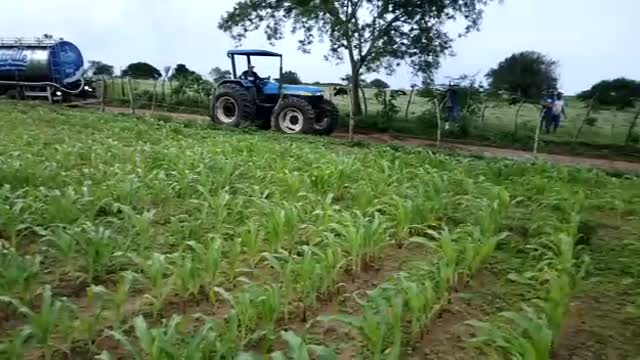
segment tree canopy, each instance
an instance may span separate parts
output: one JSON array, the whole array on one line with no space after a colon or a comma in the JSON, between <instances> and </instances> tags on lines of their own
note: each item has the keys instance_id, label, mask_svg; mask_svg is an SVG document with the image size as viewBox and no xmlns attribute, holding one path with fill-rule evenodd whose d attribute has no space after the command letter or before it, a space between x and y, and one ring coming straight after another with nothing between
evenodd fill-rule
<instances>
[{"instance_id":1,"label":"tree canopy","mask_svg":"<svg viewBox=\"0 0 640 360\"><path fill-rule=\"evenodd\" d=\"M389 84L382 80L378 78L376 78L369 82L369 86L374 88L381 89L387 89L390 87Z\"/></svg>"},{"instance_id":2,"label":"tree canopy","mask_svg":"<svg viewBox=\"0 0 640 360\"><path fill-rule=\"evenodd\" d=\"M115 73L114 66L104 63L101 61L94 60L90 60L89 63L88 72L93 76L105 76L112 77Z\"/></svg>"},{"instance_id":3,"label":"tree canopy","mask_svg":"<svg viewBox=\"0 0 640 360\"><path fill-rule=\"evenodd\" d=\"M128 65L122 72L122 76L129 76L133 78L140 79L150 79L157 80L161 78L162 76L161 72L156 68L150 64L145 62L137 62Z\"/></svg>"},{"instance_id":4,"label":"tree canopy","mask_svg":"<svg viewBox=\"0 0 640 360\"><path fill-rule=\"evenodd\" d=\"M231 79L232 75L231 71L227 70L223 70L219 67L215 67L210 70L209 75L213 81L214 83L218 83L224 80Z\"/></svg>"},{"instance_id":5,"label":"tree canopy","mask_svg":"<svg viewBox=\"0 0 640 360\"><path fill-rule=\"evenodd\" d=\"M287 29L283 24L289 22L293 33L300 33L299 49L307 53L316 41L327 40L330 48L325 58L341 62L347 59L351 68L354 116L361 116L359 93L361 75L384 70L391 75L402 62L409 64L416 72L430 78L440 64L440 57L451 50L453 38L445 29L447 21L464 20L466 25L463 35L479 27L484 7L494 0L281 0L239 0L233 9L224 15L219 24L219 28L228 33L238 43L245 39L247 33L264 28L267 40L272 42L283 39Z\"/></svg>"},{"instance_id":6,"label":"tree canopy","mask_svg":"<svg viewBox=\"0 0 640 360\"><path fill-rule=\"evenodd\" d=\"M588 90L582 92L577 95L579 100L586 101L596 98L595 99L599 105L615 107L620 110L634 107L636 100L640 99L640 82L635 80L624 78L618 78L611 80L604 80L595 84Z\"/></svg>"},{"instance_id":7,"label":"tree canopy","mask_svg":"<svg viewBox=\"0 0 640 360\"><path fill-rule=\"evenodd\" d=\"M184 64L181 64L181 63L176 65L170 78L173 81L191 77L194 75L199 75L194 71L190 69Z\"/></svg>"},{"instance_id":8,"label":"tree canopy","mask_svg":"<svg viewBox=\"0 0 640 360\"><path fill-rule=\"evenodd\" d=\"M302 82L299 76L296 72L292 71L284 71L280 80L281 83L286 84L297 85L302 84Z\"/></svg>"},{"instance_id":9,"label":"tree canopy","mask_svg":"<svg viewBox=\"0 0 640 360\"><path fill-rule=\"evenodd\" d=\"M545 91L556 89L558 84L558 80L557 69L558 63L545 55L534 51L524 51L510 56L499 63L496 67L491 69L486 75L490 90L495 91L507 91L526 99L539 99L543 95Z\"/></svg>"}]
</instances>

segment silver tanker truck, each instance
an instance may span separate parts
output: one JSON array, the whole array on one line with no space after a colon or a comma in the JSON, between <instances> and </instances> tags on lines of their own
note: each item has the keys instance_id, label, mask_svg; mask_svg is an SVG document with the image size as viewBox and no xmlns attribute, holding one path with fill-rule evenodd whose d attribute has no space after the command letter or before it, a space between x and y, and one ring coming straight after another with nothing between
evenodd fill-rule
<instances>
[{"instance_id":1,"label":"silver tanker truck","mask_svg":"<svg viewBox=\"0 0 640 360\"><path fill-rule=\"evenodd\" d=\"M0 94L19 99L45 98L52 102L56 101L69 100L74 96L90 93L94 89L84 82L84 64L83 57L79 49L71 42L47 36L42 38L0 38Z\"/></svg>"}]
</instances>

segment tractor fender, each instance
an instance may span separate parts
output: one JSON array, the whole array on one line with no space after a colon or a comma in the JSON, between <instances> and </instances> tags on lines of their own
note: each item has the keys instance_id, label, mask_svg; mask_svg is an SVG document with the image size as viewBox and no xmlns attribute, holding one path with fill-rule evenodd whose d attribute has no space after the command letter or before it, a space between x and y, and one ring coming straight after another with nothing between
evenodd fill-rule
<instances>
[{"instance_id":1,"label":"tractor fender","mask_svg":"<svg viewBox=\"0 0 640 360\"><path fill-rule=\"evenodd\" d=\"M255 87L253 83L252 82L248 80L238 79L226 79L228 80L223 80L216 85L216 87L219 87L226 84L232 84L240 86L248 89L249 88Z\"/></svg>"}]
</instances>

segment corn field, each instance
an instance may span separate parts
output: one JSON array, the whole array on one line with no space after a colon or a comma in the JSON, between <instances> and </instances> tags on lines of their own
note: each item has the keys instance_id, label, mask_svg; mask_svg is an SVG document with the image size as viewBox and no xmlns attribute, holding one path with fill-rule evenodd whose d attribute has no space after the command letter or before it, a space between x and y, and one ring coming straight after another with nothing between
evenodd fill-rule
<instances>
[{"instance_id":1,"label":"corn field","mask_svg":"<svg viewBox=\"0 0 640 360\"><path fill-rule=\"evenodd\" d=\"M617 285L600 291L616 295L617 302L605 304L622 336L606 350L638 356L640 327L635 309L640 301L640 242L635 229L640 229L640 183L636 177L614 177L592 170L501 160L474 159L396 146L362 146L316 137L294 137L129 116L100 114L21 104L7 104L0 106L0 271L0 359L420 359L541 359L560 358L572 333L577 298L585 304L603 283ZM596 317L593 326L609 326ZM498 297L481 298L490 290Z\"/></svg>"}]
</instances>

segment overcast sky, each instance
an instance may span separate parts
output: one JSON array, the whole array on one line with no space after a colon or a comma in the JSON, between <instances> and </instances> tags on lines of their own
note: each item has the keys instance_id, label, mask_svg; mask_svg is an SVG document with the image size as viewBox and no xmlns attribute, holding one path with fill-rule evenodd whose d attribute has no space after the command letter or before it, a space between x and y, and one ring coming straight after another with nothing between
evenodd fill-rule
<instances>
[{"instance_id":1,"label":"overcast sky","mask_svg":"<svg viewBox=\"0 0 640 360\"><path fill-rule=\"evenodd\" d=\"M147 61L159 68L181 62L205 75L212 66L229 67L225 52L234 45L227 35L217 30L217 23L222 14L232 8L234 1L210 0L119 0L97 1L75 0L21 0L17 1L4 1L0 8L0 36L34 36L47 33L62 37L77 44L87 60L99 60L115 65L117 69L133 61ZM442 67L438 73L438 81L445 81L446 77L486 71L511 53L524 50L537 50L559 61L562 90L569 93L579 91L602 79L623 76L640 79L640 27L634 21L640 13L640 0L505 0L503 5L493 5L487 8L481 31L459 40L453 45L457 56L444 59ZM327 46L318 43L311 54L297 53L295 37L289 35L286 40L278 43L275 50L285 54L285 68L298 72L304 81L336 81L349 70L345 64L326 63L323 58ZM405 87L419 79L413 79L410 69L400 68L394 76L380 76L395 87ZM251 35L243 45L248 48L271 48L260 31ZM274 63L270 72L266 64L258 64L260 74L276 75L278 66ZM366 75L370 80L375 75Z\"/></svg>"}]
</instances>

